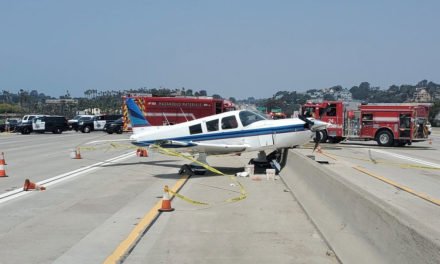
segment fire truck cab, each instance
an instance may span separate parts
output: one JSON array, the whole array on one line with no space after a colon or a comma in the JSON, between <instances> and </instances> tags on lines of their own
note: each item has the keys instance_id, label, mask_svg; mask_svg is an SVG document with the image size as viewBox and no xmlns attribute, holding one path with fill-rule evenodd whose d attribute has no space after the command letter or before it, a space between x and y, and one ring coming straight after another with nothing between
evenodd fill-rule
<instances>
[{"instance_id":1,"label":"fire truck cab","mask_svg":"<svg viewBox=\"0 0 440 264\"><path fill-rule=\"evenodd\" d=\"M343 140L375 140L380 146L402 146L416 142L427 140L429 133L427 124L428 122L429 106L420 104L358 104L351 104L340 101L326 101L319 103L308 102L302 108L302 114L308 117L312 117L326 122L331 123L330 127L321 134L322 142L328 141L334 143L338 143Z\"/></svg>"}]
</instances>

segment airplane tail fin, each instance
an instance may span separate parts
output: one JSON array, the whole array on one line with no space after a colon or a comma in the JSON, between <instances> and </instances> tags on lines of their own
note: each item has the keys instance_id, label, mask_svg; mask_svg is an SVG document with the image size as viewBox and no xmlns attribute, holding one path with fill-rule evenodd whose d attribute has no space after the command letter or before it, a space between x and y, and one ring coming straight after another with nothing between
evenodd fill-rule
<instances>
[{"instance_id":1,"label":"airplane tail fin","mask_svg":"<svg viewBox=\"0 0 440 264\"><path fill-rule=\"evenodd\" d=\"M138 106L131 97L126 99L126 104L128 112L128 114L132 127L134 135L138 132L142 130L146 127L150 127L151 125L146 119Z\"/></svg>"}]
</instances>

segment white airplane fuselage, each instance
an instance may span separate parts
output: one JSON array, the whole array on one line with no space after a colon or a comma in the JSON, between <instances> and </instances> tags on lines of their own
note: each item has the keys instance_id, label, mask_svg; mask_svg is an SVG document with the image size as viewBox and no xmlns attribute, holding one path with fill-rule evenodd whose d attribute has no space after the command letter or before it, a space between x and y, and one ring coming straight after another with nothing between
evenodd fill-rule
<instances>
[{"instance_id":1,"label":"white airplane fuselage","mask_svg":"<svg viewBox=\"0 0 440 264\"><path fill-rule=\"evenodd\" d=\"M130 138L133 144L140 146L147 146L161 142L170 142L172 146L180 151L195 152L203 152L207 154L215 154L230 153L248 151L259 151L272 149L289 148L309 142L314 134L311 130L305 128L305 122L297 118L273 120L269 119L256 121L246 125L239 111L233 111L224 113L178 124L170 126L163 126L134 128L134 133ZM234 118L231 116L235 116L236 123L232 128L228 127L224 127L224 120ZM218 128L213 128L209 126L216 123L217 119ZM211 146L223 146L223 148L213 147ZM196 142L197 146L193 147Z\"/></svg>"}]
</instances>

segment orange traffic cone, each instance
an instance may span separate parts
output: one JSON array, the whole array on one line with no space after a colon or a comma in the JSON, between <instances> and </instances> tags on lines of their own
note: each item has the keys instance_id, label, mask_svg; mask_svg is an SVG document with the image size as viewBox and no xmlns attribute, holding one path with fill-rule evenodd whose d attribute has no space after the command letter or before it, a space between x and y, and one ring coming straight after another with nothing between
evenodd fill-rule
<instances>
[{"instance_id":1,"label":"orange traffic cone","mask_svg":"<svg viewBox=\"0 0 440 264\"><path fill-rule=\"evenodd\" d=\"M140 148L138 148L136 152L136 155L140 157L148 157L148 153L146 149Z\"/></svg>"},{"instance_id":2,"label":"orange traffic cone","mask_svg":"<svg viewBox=\"0 0 440 264\"><path fill-rule=\"evenodd\" d=\"M75 158L73 159L82 159L80 152L80 148L78 148L76 149Z\"/></svg>"},{"instance_id":3,"label":"orange traffic cone","mask_svg":"<svg viewBox=\"0 0 440 264\"><path fill-rule=\"evenodd\" d=\"M24 183L23 190L24 191L35 190L39 190L43 191L47 189L43 186L41 186L33 182L32 182L28 179L26 179Z\"/></svg>"},{"instance_id":4,"label":"orange traffic cone","mask_svg":"<svg viewBox=\"0 0 440 264\"><path fill-rule=\"evenodd\" d=\"M143 149L143 153L142 151L143 155L143 157L148 157L148 153L146 149Z\"/></svg>"},{"instance_id":5,"label":"orange traffic cone","mask_svg":"<svg viewBox=\"0 0 440 264\"><path fill-rule=\"evenodd\" d=\"M5 165L4 164L0 164L0 177L7 177L5 169Z\"/></svg>"},{"instance_id":6,"label":"orange traffic cone","mask_svg":"<svg viewBox=\"0 0 440 264\"><path fill-rule=\"evenodd\" d=\"M2 157L0 159L0 164L3 165L7 165L5 160L4 153L4 152L1 153Z\"/></svg>"},{"instance_id":7,"label":"orange traffic cone","mask_svg":"<svg viewBox=\"0 0 440 264\"><path fill-rule=\"evenodd\" d=\"M165 185L164 190L164 192L162 200L162 207L159 209L157 210L160 212L167 212L174 211L174 208L171 207L171 202L169 194L169 190L167 185Z\"/></svg>"}]
</instances>

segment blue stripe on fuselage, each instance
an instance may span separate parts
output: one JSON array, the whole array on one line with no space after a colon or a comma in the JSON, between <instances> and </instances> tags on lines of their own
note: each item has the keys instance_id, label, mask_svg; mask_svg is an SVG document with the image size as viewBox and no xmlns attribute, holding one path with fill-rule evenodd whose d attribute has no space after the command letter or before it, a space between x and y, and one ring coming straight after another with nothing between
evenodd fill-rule
<instances>
[{"instance_id":1,"label":"blue stripe on fuselage","mask_svg":"<svg viewBox=\"0 0 440 264\"><path fill-rule=\"evenodd\" d=\"M146 146L154 144L158 141L167 141L172 140L186 142L193 142L213 140L233 138L243 137L247 137L265 135L280 134L292 132L297 132L306 130L303 124L296 124L298 125L293 125L278 127L273 127L258 129L243 130L225 131L218 133L210 133L196 134L188 136L162 139L158 140L150 140L139 142L131 142L135 145L140 146ZM182 147L188 147L186 146L173 146L177 148Z\"/></svg>"}]
</instances>

